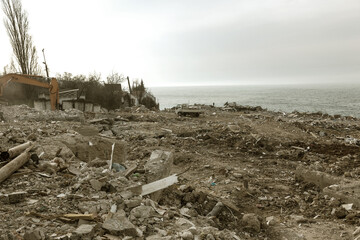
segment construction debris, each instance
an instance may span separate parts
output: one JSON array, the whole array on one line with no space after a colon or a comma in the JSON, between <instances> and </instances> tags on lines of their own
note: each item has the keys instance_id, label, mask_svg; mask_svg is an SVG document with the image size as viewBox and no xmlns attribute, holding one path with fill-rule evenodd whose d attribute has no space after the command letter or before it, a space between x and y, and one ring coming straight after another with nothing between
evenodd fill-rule
<instances>
[{"instance_id":1,"label":"construction debris","mask_svg":"<svg viewBox=\"0 0 360 240\"><path fill-rule=\"evenodd\" d=\"M257 108L228 104L226 108L201 106L202 114L197 118L179 117L172 112L158 112L137 108L85 115L77 111L57 112L38 111L24 106L2 106L4 121L0 123L1 158L0 163L0 218L0 240L19 239L148 239L214 239L218 240L257 239L346 239L359 238L360 155L359 151L360 127L358 119L344 116L334 116L318 113L279 113Z\"/></svg>"}]
</instances>

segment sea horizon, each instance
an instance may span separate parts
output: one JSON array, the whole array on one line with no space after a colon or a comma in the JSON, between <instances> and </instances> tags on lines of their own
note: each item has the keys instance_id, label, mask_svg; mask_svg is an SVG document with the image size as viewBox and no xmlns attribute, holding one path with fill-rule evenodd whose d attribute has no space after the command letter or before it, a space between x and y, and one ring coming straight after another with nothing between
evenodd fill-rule
<instances>
[{"instance_id":1,"label":"sea horizon","mask_svg":"<svg viewBox=\"0 0 360 240\"><path fill-rule=\"evenodd\" d=\"M326 85L318 83L312 84L280 84L258 85L222 85L216 86L212 85L208 86L173 86L151 87L149 89L157 99L161 110L171 108L179 104L201 104L214 105L218 107L222 106L227 102L235 102L240 105L259 106L274 111L291 112L295 111L304 112L321 112L333 115L337 114L360 117L359 108L360 110L360 99L358 95L360 92L360 84L352 84L330 83Z\"/></svg>"}]
</instances>

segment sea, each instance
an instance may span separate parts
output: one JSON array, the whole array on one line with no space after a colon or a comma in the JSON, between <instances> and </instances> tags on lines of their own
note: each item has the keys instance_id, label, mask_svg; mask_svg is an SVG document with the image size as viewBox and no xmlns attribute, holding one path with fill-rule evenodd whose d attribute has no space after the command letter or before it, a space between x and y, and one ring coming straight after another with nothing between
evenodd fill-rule
<instances>
[{"instance_id":1,"label":"sea","mask_svg":"<svg viewBox=\"0 0 360 240\"><path fill-rule=\"evenodd\" d=\"M260 106L269 110L289 113L294 111L305 112L318 112L327 113L331 115L339 114L345 116L360 117L360 84L349 85L329 84L325 85L260 85L211 86L161 87L154 87L150 88L150 92L157 98L161 110L174 107L178 104L201 104L214 105L218 107L224 106L225 102L235 102L240 105L249 106Z\"/></svg>"}]
</instances>

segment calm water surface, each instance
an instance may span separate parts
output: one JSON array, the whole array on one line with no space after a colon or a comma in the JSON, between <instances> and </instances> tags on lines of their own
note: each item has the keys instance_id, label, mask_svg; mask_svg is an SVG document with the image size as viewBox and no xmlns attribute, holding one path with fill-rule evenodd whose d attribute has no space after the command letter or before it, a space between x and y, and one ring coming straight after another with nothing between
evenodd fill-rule
<instances>
[{"instance_id":1,"label":"calm water surface","mask_svg":"<svg viewBox=\"0 0 360 240\"><path fill-rule=\"evenodd\" d=\"M302 112L316 112L320 111L325 113L346 115L360 117L360 84L356 85L347 85L343 86L337 85L307 86L303 85L251 86L213 86L179 87L154 87L149 89L158 100L161 109L170 108L180 103L185 103L192 104L196 103L205 104L211 104L215 103L215 106L223 106L225 102L235 102L241 105L258 106L276 111L291 112L295 110Z\"/></svg>"}]
</instances>

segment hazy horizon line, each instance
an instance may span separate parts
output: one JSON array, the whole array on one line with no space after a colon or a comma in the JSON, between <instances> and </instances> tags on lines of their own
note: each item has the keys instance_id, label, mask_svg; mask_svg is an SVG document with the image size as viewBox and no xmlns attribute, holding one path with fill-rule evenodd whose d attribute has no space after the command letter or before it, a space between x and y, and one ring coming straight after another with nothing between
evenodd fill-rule
<instances>
[{"instance_id":1,"label":"hazy horizon line","mask_svg":"<svg viewBox=\"0 0 360 240\"><path fill-rule=\"evenodd\" d=\"M165 88L184 87L216 87L237 86L323 86L325 87L330 85L331 86L348 86L352 85L352 86L356 85L360 85L360 83L334 82L328 82L324 83L236 83L230 84L232 83L226 84L227 83L219 84L186 84L166 85L148 85L148 88Z\"/></svg>"}]
</instances>

